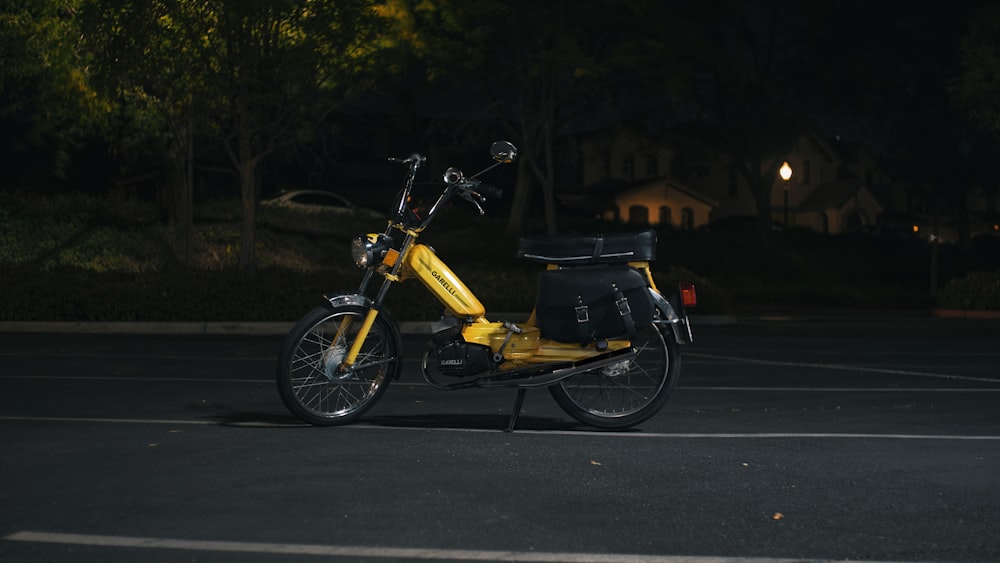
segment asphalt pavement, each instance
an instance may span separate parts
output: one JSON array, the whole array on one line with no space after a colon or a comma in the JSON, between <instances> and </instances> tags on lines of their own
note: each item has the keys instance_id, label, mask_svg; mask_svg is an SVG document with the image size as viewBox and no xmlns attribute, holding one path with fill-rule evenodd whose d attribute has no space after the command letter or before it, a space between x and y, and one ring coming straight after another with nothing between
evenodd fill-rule
<instances>
[{"instance_id":1,"label":"asphalt pavement","mask_svg":"<svg viewBox=\"0 0 1000 563\"><path fill-rule=\"evenodd\" d=\"M404 374L359 424L314 429L285 412L272 381L281 327L254 334L159 333L44 331L0 332L0 425L5 453L0 469L0 561L688 561L825 561L834 560L996 562L1000 551L1000 323L990 320L871 313L799 317L775 315L695 321L695 343L684 348L680 384L663 412L629 432L600 432L577 423L560 411L545 389L530 391L515 433L504 433L514 391L437 391L423 383L417 366L427 338L416 325L406 331Z\"/></svg>"}]
</instances>

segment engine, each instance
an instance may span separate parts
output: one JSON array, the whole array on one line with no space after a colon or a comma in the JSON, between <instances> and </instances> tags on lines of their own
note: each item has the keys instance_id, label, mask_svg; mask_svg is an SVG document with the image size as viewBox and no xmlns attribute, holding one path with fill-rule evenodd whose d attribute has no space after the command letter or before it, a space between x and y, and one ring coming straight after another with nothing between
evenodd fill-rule
<instances>
[{"instance_id":1,"label":"engine","mask_svg":"<svg viewBox=\"0 0 1000 563\"><path fill-rule=\"evenodd\" d=\"M425 361L425 369L435 365L441 375L460 378L479 374L491 370L494 366L492 351L489 347L465 342L461 333L462 324L459 319L452 317L445 317L432 325L432 342L433 349L428 353L429 358L434 358L433 362Z\"/></svg>"},{"instance_id":2,"label":"engine","mask_svg":"<svg viewBox=\"0 0 1000 563\"><path fill-rule=\"evenodd\" d=\"M488 347L476 344L470 344L463 341L454 341L437 349L437 363L439 371L442 375L457 377L465 377L478 374L490 370L492 366L492 352Z\"/></svg>"}]
</instances>

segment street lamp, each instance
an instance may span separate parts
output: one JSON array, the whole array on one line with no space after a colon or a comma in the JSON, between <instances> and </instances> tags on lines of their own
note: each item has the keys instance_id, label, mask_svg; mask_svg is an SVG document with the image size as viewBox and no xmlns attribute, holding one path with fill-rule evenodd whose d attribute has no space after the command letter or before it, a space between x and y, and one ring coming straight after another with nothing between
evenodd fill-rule
<instances>
[{"instance_id":1,"label":"street lamp","mask_svg":"<svg viewBox=\"0 0 1000 563\"><path fill-rule=\"evenodd\" d=\"M789 181L792 175L792 168L786 160L779 169L779 174L783 181L784 193L784 227L787 229L789 225L788 208L788 201Z\"/></svg>"}]
</instances>

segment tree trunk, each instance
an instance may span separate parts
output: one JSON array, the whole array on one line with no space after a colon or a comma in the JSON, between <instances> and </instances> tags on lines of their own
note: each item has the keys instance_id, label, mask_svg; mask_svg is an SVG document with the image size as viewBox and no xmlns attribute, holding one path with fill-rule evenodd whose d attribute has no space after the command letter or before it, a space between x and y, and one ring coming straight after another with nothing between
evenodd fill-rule
<instances>
[{"instance_id":1,"label":"tree trunk","mask_svg":"<svg viewBox=\"0 0 1000 563\"><path fill-rule=\"evenodd\" d=\"M185 268L189 268L191 264L193 241L193 209L194 175L194 124L192 119L188 120L186 135L186 168L183 204L184 259L184 264Z\"/></svg>"},{"instance_id":2,"label":"tree trunk","mask_svg":"<svg viewBox=\"0 0 1000 563\"><path fill-rule=\"evenodd\" d=\"M758 174L751 174L750 183L750 188L755 204L757 212L758 233L761 244L766 250L774 247L775 241L773 230L773 219L771 210L770 185Z\"/></svg>"},{"instance_id":3,"label":"tree trunk","mask_svg":"<svg viewBox=\"0 0 1000 563\"><path fill-rule=\"evenodd\" d=\"M189 138L181 142L171 141L168 146L162 148L161 160L164 180L163 190L159 203L166 216L168 224L173 232L180 232L182 239L180 244L181 248L175 257L187 267L190 263L191 257L192 225L193 157Z\"/></svg>"},{"instance_id":4,"label":"tree trunk","mask_svg":"<svg viewBox=\"0 0 1000 563\"><path fill-rule=\"evenodd\" d=\"M242 122L237 137L237 160L236 165L240 179L242 218L239 261L239 270L244 273L252 273L255 269L255 216L257 201L257 184L256 171L258 159L254 157L252 138Z\"/></svg>"},{"instance_id":5,"label":"tree trunk","mask_svg":"<svg viewBox=\"0 0 1000 563\"><path fill-rule=\"evenodd\" d=\"M525 220L530 208L533 183L529 164L526 158L517 159L517 175L515 183L515 187L507 229L507 234L512 237L517 237L524 233Z\"/></svg>"},{"instance_id":6,"label":"tree trunk","mask_svg":"<svg viewBox=\"0 0 1000 563\"><path fill-rule=\"evenodd\" d=\"M554 180L551 171L551 151L546 151L546 156L547 172L542 170L537 161L533 155L528 155L525 159L530 169L534 171L534 177L542 189L543 203L543 207L546 225L546 232L549 234L557 234L556 213L554 191Z\"/></svg>"},{"instance_id":7,"label":"tree trunk","mask_svg":"<svg viewBox=\"0 0 1000 563\"><path fill-rule=\"evenodd\" d=\"M174 232L179 231L181 236L180 251L176 254L185 267L189 267L191 262L193 230L194 153L193 149L194 135L194 124L191 118L183 119L170 117L170 140L163 144L157 144L164 178L164 187L159 202L165 212L169 225Z\"/></svg>"},{"instance_id":8,"label":"tree trunk","mask_svg":"<svg viewBox=\"0 0 1000 563\"><path fill-rule=\"evenodd\" d=\"M551 95L546 97L546 117L543 127L544 135L543 156L545 165L541 182L543 189L544 202L547 230L548 234L556 234L558 230L556 219L556 202L554 194L555 188L555 168L553 160L554 144L553 133L552 135L554 117L551 109L553 104Z\"/></svg>"},{"instance_id":9,"label":"tree trunk","mask_svg":"<svg viewBox=\"0 0 1000 563\"><path fill-rule=\"evenodd\" d=\"M547 230L548 234L556 234L558 230L556 219L556 210L554 192L554 187L552 179L548 178L543 185L544 204Z\"/></svg>"},{"instance_id":10,"label":"tree trunk","mask_svg":"<svg viewBox=\"0 0 1000 563\"><path fill-rule=\"evenodd\" d=\"M955 205L957 220L957 224L959 247L965 256L971 256L973 252L970 217L968 203L968 196L969 190L964 188L960 190L956 190L955 199Z\"/></svg>"},{"instance_id":11,"label":"tree trunk","mask_svg":"<svg viewBox=\"0 0 1000 563\"><path fill-rule=\"evenodd\" d=\"M162 192L158 199L158 203L164 216L171 227L177 227L182 223L183 209L182 204L184 189L186 163L184 161L184 154L176 143L171 143L167 146L161 146L159 150L161 167L163 174L163 183Z\"/></svg>"},{"instance_id":12,"label":"tree trunk","mask_svg":"<svg viewBox=\"0 0 1000 563\"><path fill-rule=\"evenodd\" d=\"M255 268L255 219L256 203L256 186L254 168L254 161L241 163L239 172L241 189L241 201L242 217L239 260L239 270L244 273L252 273Z\"/></svg>"}]
</instances>

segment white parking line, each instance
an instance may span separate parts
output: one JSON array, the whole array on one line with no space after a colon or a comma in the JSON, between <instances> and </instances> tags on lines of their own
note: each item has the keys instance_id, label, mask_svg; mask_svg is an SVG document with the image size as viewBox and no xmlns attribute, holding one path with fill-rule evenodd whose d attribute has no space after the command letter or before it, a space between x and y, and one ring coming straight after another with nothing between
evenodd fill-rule
<instances>
[{"instance_id":1,"label":"white parking line","mask_svg":"<svg viewBox=\"0 0 1000 563\"><path fill-rule=\"evenodd\" d=\"M982 393L1000 393L1000 387L992 388L985 388L965 387L961 388L949 387L916 387L912 388L906 387L820 387L786 386L778 387L758 386L754 387L744 386L688 386L678 385L677 389L701 391L729 391L752 392L789 392L854 393Z\"/></svg>"},{"instance_id":2,"label":"white parking line","mask_svg":"<svg viewBox=\"0 0 1000 563\"><path fill-rule=\"evenodd\" d=\"M129 359L146 360L159 362L166 361L248 361L277 362L277 356L228 356L206 355L157 355L126 353L86 352L58 353L44 355L48 358L61 359ZM35 358L43 355L37 352L0 352L0 357L23 358Z\"/></svg>"},{"instance_id":3,"label":"white parking line","mask_svg":"<svg viewBox=\"0 0 1000 563\"><path fill-rule=\"evenodd\" d=\"M892 375L899 375L934 378L995 383L1000 384L1000 378L991 378L964 376L927 372L881 368L874 368L833 364L766 360L700 353L687 353L686 356L717 360L725 360L739 363L788 367L797 367L859 372L860 373L874 373Z\"/></svg>"},{"instance_id":4,"label":"white parking line","mask_svg":"<svg viewBox=\"0 0 1000 563\"><path fill-rule=\"evenodd\" d=\"M170 539L160 538L20 531L2 538L9 541L124 548L138 548L207 551L216 552L360 558L364 557L456 561L493 561L611 563L625 562L648 563L747 563L759 562L788 563L796 562L811 563L830 560L807 559L712 557L572 552L554 552L412 548L400 547L378 547L224 541Z\"/></svg>"},{"instance_id":5,"label":"white parking line","mask_svg":"<svg viewBox=\"0 0 1000 563\"><path fill-rule=\"evenodd\" d=\"M215 421L199 420L167 419L136 419L114 418L80 417L53 417L31 416L0 416L0 421L43 422L91 423L136 424L192 425L201 425L208 426L221 424Z\"/></svg>"},{"instance_id":6,"label":"white parking line","mask_svg":"<svg viewBox=\"0 0 1000 563\"><path fill-rule=\"evenodd\" d=\"M199 382L222 383L251 383L255 384L266 383L273 383L274 379L251 379L221 378L163 377L152 377L124 375L120 376L96 376L52 375L3 375L0 379L50 380L63 380L138 382Z\"/></svg>"}]
</instances>

